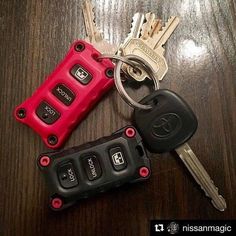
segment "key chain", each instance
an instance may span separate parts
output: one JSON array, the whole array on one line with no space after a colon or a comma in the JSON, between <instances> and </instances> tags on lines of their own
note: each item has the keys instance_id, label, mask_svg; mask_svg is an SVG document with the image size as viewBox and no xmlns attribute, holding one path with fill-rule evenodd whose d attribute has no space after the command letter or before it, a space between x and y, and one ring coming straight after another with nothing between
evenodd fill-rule
<instances>
[{"instance_id":1,"label":"key chain","mask_svg":"<svg viewBox=\"0 0 236 236\"><path fill-rule=\"evenodd\" d=\"M118 61L115 67L115 71L114 75L115 83L118 92L127 104L134 108L134 123L144 141L146 148L150 151L156 153L161 153L175 150L178 155L195 180L200 186L205 193L206 196L210 198L213 206L220 211L224 211L227 207L225 199L219 194L218 189L201 163L190 147L187 142L195 133L198 125L197 118L188 104L178 95L172 91L165 89L160 89L156 82L157 81L150 65L142 59L132 55L124 57L131 60L141 63L137 66L143 66L150 77L154 81L155 87L155 91L145 97L139 102L134 101L127 93L124 88L121 80L120 73L123 62L122 59Z\"/></svg>"}]
</instances>

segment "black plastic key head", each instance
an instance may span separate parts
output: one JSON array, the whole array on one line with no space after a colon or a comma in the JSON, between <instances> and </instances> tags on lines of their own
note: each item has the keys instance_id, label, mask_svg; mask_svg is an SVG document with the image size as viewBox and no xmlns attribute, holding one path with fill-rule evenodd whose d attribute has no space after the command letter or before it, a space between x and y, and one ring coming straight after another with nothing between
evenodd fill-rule
<instances>
[{"instance_id":1,"label":"black plastic key head","mask_svg":"<svg viewBox=\"0 0 236 236\"><path fill-rule=\"evenodd\" d=\"M198 124L197 119L191 108L189 106L180 96L173 92L165 89L161 89L156 91L142 99L139 103L145 104L149 104L153 106L153 108L149 110L139 109L136 108L134 111L134 118L136 126L140 133L147 148L152 152L161 153L170 151L180 146L189 140L195 132Z\"/></svg>"}]
</instances>

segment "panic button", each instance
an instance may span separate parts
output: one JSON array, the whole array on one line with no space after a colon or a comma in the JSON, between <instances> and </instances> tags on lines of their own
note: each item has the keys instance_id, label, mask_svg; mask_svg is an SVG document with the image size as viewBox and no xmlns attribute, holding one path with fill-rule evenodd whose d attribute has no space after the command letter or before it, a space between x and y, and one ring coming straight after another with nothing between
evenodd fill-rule
<instances>
[{"instance_id":1,"label":"panic button","mask_svg":"<svg viewBox=\"0 0 236 236\"><path fill-rule=\"evenodd\" d=\"M117 171L120 171L126 168L127 164L124 154L121 148L122 147L114 147L109 150L110 159L114 169Z\"/></svg>"},{"instance_id":2,"label":"panic button","mask_svg":"<svg viewBox=\"0 0 236 236\"><path fill-rule=\"evenodd\" d=\"M74 65L70 72L73 77L77 80L84 85L87 85L92 79L92 75L84 68L80 65L76 64L77 65Z\"/></svg>"},{"instance_id":3,"label":"panic button","mask_svg":"<svg viewBox=\"0 0 236 236\"><path fill-rule=\"evenodd\" d=\"M94 155L90 155L92 156L86 156L83 160L83 165L85 169L85 171L89 180L92 181L97 179L101 176L102 172L99 162L98 158Z\"/></svg>"},{"instance_id":4,"label":"panic button","mask_svg":"<svg viewBox=\"0 0 236 236\"><path fill-rule=\"evenodd\" d=\"M60 113L46 102L44 100L43 103L42 101L38 107L37 106L36 112L37 116L44 122L47 124L52 124L60 117Z\"/></svg>"},{"instance_id":5,"label":"panic button","mask_svg":"<svg viewBox=\"0 0 236 236\"><path fill-rule=\"evenodd\" d=\"M53 95L58 98L61 102L67 106L72 105L70 104L74 101L75 97L74 93L68 88L64 85L62 84L58 84L53 88L52 93Z\"/></svg>"}]
</instances>

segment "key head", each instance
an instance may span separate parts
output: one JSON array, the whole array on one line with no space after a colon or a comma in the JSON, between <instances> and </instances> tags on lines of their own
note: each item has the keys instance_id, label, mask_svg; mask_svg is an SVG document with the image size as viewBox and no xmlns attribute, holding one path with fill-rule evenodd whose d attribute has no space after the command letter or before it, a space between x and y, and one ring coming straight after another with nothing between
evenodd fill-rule
<instances>
[{"instance_id":1,"label":"key head","mask_svg":"<svg viewBox=\"0 0 236 236\"><path fill-rule=\"evenodd\" d=\"M172 150L178 147L189 140L195 132L198 124L197 119L191 108L189 106L180 96L170 90L162 89L163 90L158 90L147 96L139 102L145 104L149 104L153 106L153 109L147 110L140 109L136 108L134 111L134 120L135 124L141 135L146 146L151 152L160 153L167 152Z\"/></svg>"},{"instance_id":2,"label":"key head","mask_svg":"<svg viewBox=\"0 0 236 236\"><path fill-rule=\"evenodd\" d=\"M154 73L158 80L162 80L168 70L168 66L165 58L163 54L157 53L146 43L142 39L138 38L131 38L123 45L122 50L122 54L123 56L130 55L135 55L141 57L150 64ZM132 69L129 70L127 70L128 74L133 78L138 81L142 81L146 79L146 72L141 69L141 75L137 74L136 76Z\"/></svg>"}]
</instances>

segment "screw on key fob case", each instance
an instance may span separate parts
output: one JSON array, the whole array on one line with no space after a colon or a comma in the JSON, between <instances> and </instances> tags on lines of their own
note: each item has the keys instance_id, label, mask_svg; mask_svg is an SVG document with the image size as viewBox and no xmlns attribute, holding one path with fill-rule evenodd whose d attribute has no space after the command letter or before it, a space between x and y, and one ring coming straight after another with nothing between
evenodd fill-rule
<instances>
[{"instance_id":1,"label":"screw on key fob case","mask_svg":"<svg viewBox=\"0 0 236 236\"><path fill-rule=\"evenodd\" d=\"M41 154L38 159L38 165L44 176L49 187L51 199L50 201L50 205L53 210L61 210L75 203L78 199L85 198L100 192L128 183L138 182L147 179L150 175L150 162L148 158L140 136L134 127L128 126L119 130L110 136L101 138L95 141L62 151Z\"/></svg>"},{"instance_id":2,"label":"screw on key fob case","mask_svg":"<svg viewBox=\"0 0 236 236\"><path fill-rule=\"evenodd\" d=\"M72 131L97 101L112 87L114 83L113 78L113 70L114 66L110 60L106 59L99 61L95 60L100 54L92 45L81 40L79 40L73 44L69 51L63 60L39 88L34 93L34 94L20 105L15 108L14 116L17 120L31 127L40 135L47 146L51 148L57 148L61 146Z\"/></svg>"}]
</instances>

